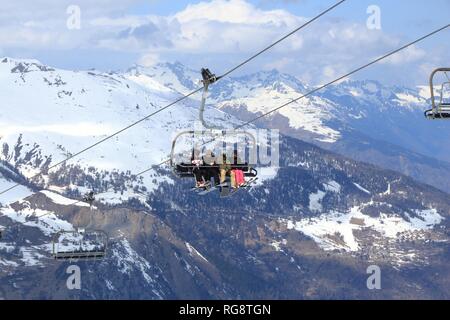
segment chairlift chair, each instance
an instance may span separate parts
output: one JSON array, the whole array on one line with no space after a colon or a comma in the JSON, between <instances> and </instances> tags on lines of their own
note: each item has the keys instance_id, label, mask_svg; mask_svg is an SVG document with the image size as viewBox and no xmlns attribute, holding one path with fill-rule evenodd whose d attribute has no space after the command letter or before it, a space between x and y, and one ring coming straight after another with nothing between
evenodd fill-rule
<instances>
[{"instance_id":1,"label":"chairlift chair","mask_svg":"<svg viewBox=\"0 0 450 320\"><path fill-rule=\"evenodd\" d=\"M438 68L431 73L430 79L431 101L432 105L432 109L425 111L425 117L430 120L439 119L450 119L450 97L445 96L446 91L450 95L450 79L447 72L450 72L450 68ZM439 98L435 96L434 86L434 82L435 76L440 73L444 73L448 80L448 81L442 83L440 92L440 96Z\"/></svg>"},{"instance_id":2,"label":"chairlift chair","mask_svg":"<svg viewBox=\"0 0 450 320\"><path fill-rule=\"evenodd\" d=\"M176 158L176 148L177 142L182 136L186 136L190 137L195 136L200 134L204 137L209 134L211 137L211 141L216 140L223 141L224 138L217 134L211 133L192 131L185 131L178 134L175 138L172 144L171 154L170 161L170 165L175 175L180 178L192 178L194 175L193 171L196 168L216 167L219 168L219 164L211 166L197 166L189 162L178 162ZM252 178L257 177L258 172L255 168L256 164L256 160L250 155L250 161L240 164L230 163L231 169L239 169L244 172L244 176ZM222 132L222 135L229 139L231 135L232 136L236 136L243 135L249 138L249 140L252 142L246 146L250 149L257 148L256 138L252 134L248 132L242 131L234 131L230 132Z\"/></svg>"},{"instance_id":3,"label":"chairlift chair","mask_svg":"<svg viewBox=\"0 0 450 320\"><path fill-rule=\"evenodd\" d=\"M257 146L256 138L250 133L245 131L228 130L206 123L203 115L205 108L209 85L214 83L220 79L207 68L204 68L200 71L203 79L202 82L204 86L199 115L199 118L203 128L202 130L194 130L181 132L173 139L170 160L170 165L175 175L180 178L194 178L194 168L209 168L214 167L219 168L221 164L205 166L196 166L190 162L182 161L177 161L176 157L177 155L175 151L177 143L181 137L187 137L189 140L192 136L192 150L194 150L195 141L193 141L196 137L209 138L209 141L202 145L203 146L215 141L221 143L225 143L227 139L234 138L238 138L240 134L246 137L246 141L251 141L245 148L251 150L256 150ZM255 169L256 163L256 159L254 159L254 153L250 151L250 160L242 164L231 164L231 169L239 169L243 171L245 177L256 178L258 174L257 170Z\"/></svg>"},{"instance_id":4,"label":"chairlift chair","mask_svg":"<svg viewBox=\"0 0 450 320\"><path fill-rule=\"evenodd\" d=\"M52 250L52 255L55 260L95 260L105 258L108 244L108 236L104 231L98 230L94 230L90 231L82 229L66 231L61 231L56 234L53 239Z\"/></svg>"}]
</instances>

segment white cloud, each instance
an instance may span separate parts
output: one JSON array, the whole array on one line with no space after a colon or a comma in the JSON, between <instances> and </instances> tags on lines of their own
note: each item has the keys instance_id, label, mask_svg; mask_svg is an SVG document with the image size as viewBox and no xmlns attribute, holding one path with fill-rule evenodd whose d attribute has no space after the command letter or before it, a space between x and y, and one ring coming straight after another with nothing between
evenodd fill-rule
<instances>
[{"instance_id":1,"label":"white cloud","mask_svg":"<svg viewBox=\"0 0 450 320\"><path fill-rule=\"evenodd\" d=\"M144 54L139 60L138 63L143 66L146 67L150 67L157 64L158 63L160 59L158 54L152 53L146 53L148 54Z\"/></svg>"},{"instance_id":2,"label":"white cloud","mask_svg":"<svg viewBox=\"0 0 450 320\"><path fill-rule=\"evenodd\" d=\"M178 13L173 17L182 23L188 23L194 21L212 21L235 24L258 25L271 25L277 27L285 25L295 25L298 21L298 17L295 16L284 10L276 10L264 11L243 0L214 0L210 2L202 2L194 5L190 5L184 10Z\"/></svg>"},{"instance_id":3,"label":"white cloud","mask_svg":"<svg viewBox=\"0 0 450 320\"><path fill-rule=\"evenodd\" d=\"M381 62L383 63L392 65L407 64L405 63L415 62L424 58L427 54L425 50L416 47L416 46L412 46L398 53L383 61Z\"/></svg>"},{"instance_id":4,"label":"white cloud","mask_svg":"<svg viewBox=\"0 0 450 320\"><path fill-rule=\"evenodd\" d=\"M34 0L32 1L2 1L0 13L0 21L4 24L22 23L31 20L54 20L63 19L67 16L66 9L71 5L76 5L80 7L83 15L89 17L124 12L128 7L141 1L137 0L123 0L119 1L115 0L98 0L94 1L88 0L61 0L57 1L51 0Z\"/></svg>"},{"instance_id":5,"label":"white cloud","mask_svg":"<svg viewBox=\"0 0 450 320\"><path fill-rule=\"evenodd\" d=\"M323 75L328 78L332 78L336 77L336 74L334 69L330 66L325 66L323 70Z\"/></svg>"},{"instance_id":6,"label":"white cloud","mask_svg":"<svg viewBox=\"0 0 450 320\"><path fill-rule=\"evenodd\" d=\"M143 49L150 47L154 50L165 51L169 49L174 51L197 54L202 53L234 53L238 52L242 53L249 52L266 45L269 41L278 37L288 28L293 28L302 22L303 18L297 17L286 11L281 10L263 11L242 0L216 0L209 2L204 2L194 5L190 5L185 9L172 16L162 17L149 16L146 21L137 26L133 20L133 28L137 29L150 23L159 28L158 32L153 31L151 36L163 40L151 45L148 39L142 39L141 44ZM95 24L109 22L109 26L113 27L123 22L123 17L117 21L113 19L98 19ZM296 41L291 42L291 49L299 49L302 45L302 38L297 36ZM136 38L134 30L129 35Z\"/></svg>"},{"instance_id":7,"label":"white cloud","mask_svg":"<svg viewBox=\"0 0 450 320\"><path fill-rule=\"evenodd\" d=\"M124 14L127 8L138 0L126 0L122 1L106 0L95 1L81 0L76 1L81 9L82 29L78 31L68 30L66 26L67 15L65 9L72 1L63 1L37 0L28 9L17 1L8 2L0 13L0 24L7 26L0 29L0 42L3 48L19 48L23 49L48 48L60 50L81 49L123 52L139 56L139 63L152 64L167 55L197 68L205 62L225 68L253 54L305 22L308 18L295 15L285 10L263 10L245 0L219 0L205 1L191 5L173 15L165 16ZM328 81L397 47L406 41L379 30L368 30L364 22L356 23L331 18L327 15L272 49L246 68L247 72L274 68L297 75L301 79L317 84ZM427 58L425 51L417 46L390 58L381 68L405 67L411 64L423 64ZM442 50L441 56L447 54L448 50ZM409 74L408 78L418 77L418 70L416 76Z\"/></svg>"},{"instance_id":8,"label":"white cloud","mask_svg":"<svg viewBox=\"0 0 450 320\"><path fill-rule=\"evenodd\" d=\"M291 58L285 57L283 58L277 59L264 65L264 70L271 70L273 69L285 71L291 65L295 62L295 60Z\"/></svg>"},{"instance_id":9,"label":"white cloud","mask_svg":"<svg viewBox=\"0 0 450 320\"><path fill-rule=\"evenodd\" d=\"M286 10L262 10L243 0L215 0L192 5L170 17L151 18L151 20L163 32L169 46L159 41L153 46L149 40L143 41L135 38L126 46L137 50L140 45L142 50L161 53L175 52L180 55L189 54L209 56L228 54L239 54L247 57L305 22L307 18L294 15ZM285 41L260 58L256 64L265 69L275 68L285 72L295 73L301 78L317 84L329 81L378 56L399 46L403 42L397 37L388 35L380 30L376 31L367 29L365 23L351 23L341 20L330 20L325 17ZM387 63L398 65L403 65L424 59L426 53L418 48L413 48L389 59ZM113 47L117 44L117 40L112 40Z\"/></svg>"},{"instance_id":10,"label":"white cloud","mask_svg":"<svg viewBox=\"0 0 450 320\"><path fill-rule=\"evenodd\" d=\"M134 28L139 26L147 22L149 20L145 17L133 16L128 15L123 17L115 18L103 17L95 18L89 21L89 24L93 27L130 27Z\"/></svg>"}]
</instances>

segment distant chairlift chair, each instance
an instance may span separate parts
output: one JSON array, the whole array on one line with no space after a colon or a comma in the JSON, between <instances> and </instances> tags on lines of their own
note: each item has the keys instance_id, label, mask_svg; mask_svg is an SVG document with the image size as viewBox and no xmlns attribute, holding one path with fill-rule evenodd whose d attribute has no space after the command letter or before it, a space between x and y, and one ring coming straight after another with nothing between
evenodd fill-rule
<instances>
[{"instance_id":1,"label":"distant chairlift chair","mask_svg":"<svg viewBox=\"0 0 450 320\"><path fill-rule=\"evenodd\" d=\"M65 231L61 231L56 234L53 239L52 252L53 258L57 260L93 260L105 258L108 244L108 235L103 231L99 230L87 231L83 229L77 229L79 230Z\"/></svg>"},{"instance_id":2,"label":"distant chairlift chair","mask_svg":"<svg viewBox=\"0 0 450 320\"><path fill-rule=\"evenodd\" d=\"M450 72L450 68L438 68L431 73L430 80L431 99L432 105L432 109L425 111L425 117L432 120L437 119L450 119L450 97L445 96L446 91L450 96L450 79L447 72ZM449 81L442 83L440 93L440 97L438 102L435 95L434 86L434 77L439 73L444 73Z\"/></svg>"}]
</instances>

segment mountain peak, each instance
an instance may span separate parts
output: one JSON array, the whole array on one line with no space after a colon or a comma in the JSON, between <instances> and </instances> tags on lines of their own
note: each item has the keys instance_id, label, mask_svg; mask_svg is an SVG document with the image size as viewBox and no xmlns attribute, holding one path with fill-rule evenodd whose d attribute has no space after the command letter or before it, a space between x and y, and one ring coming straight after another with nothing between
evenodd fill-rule
<instances>
[{"instance_id":1,"label":"mountain peak","mask_svg":"<svg viewBox=\"0 0 450 320\"><path fill-rule=\"evenodd\" d=\"M43 65L39 60L35 59L28 59L22 58L24 59L18 58L12 58L7 56L3 56L5 57L0 58L1 63L17 63L15 64L21 63L36 64Z\"/></svg>"},{"instance_id":2,"label":"mountain peak","mask_svg":"<svg viewBox=\"0 0 450 320\"><path fill-rule=\"evenodd\" d=\"M2 64L6 64L11 67L12 67L11 72L14 73L24 73L34 71L54 71L55 69L45 65L38 60L34 59L17 59L8 57L4 57L0 59L0 65Z\"/></svg>"}]
</instances>

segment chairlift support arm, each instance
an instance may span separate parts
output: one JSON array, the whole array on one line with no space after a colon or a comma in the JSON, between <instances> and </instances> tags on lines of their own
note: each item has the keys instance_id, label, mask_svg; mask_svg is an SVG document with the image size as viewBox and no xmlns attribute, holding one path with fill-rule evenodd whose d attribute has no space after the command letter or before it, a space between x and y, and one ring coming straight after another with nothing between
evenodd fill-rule
<instances>
[{"instance_id":1,"label":"chairlift support arm","mask_svg":"<svg viewBox=\"0 0 450 320\"><path fill-rule=\"evenodd\" d=\"M218 77L214 74L212 74L210 70L206 68L202 68L201 72L203 80L202 79L203 86L204 84L200 110L199 117L202 124L206 129L221 129L218 127L216 127L212 125L207 124L204 118L204 112L206 104L206 98L207 100L209 86L219 80L222 77Z\"/></svg>"}]
</instances>

